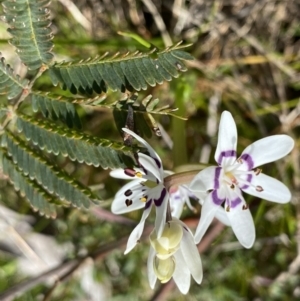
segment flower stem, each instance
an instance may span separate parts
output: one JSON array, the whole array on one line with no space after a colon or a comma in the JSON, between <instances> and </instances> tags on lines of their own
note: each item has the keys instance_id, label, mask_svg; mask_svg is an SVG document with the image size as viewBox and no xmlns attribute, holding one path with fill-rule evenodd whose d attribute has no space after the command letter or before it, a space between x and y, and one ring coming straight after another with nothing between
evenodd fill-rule
<instances>
[{"instance_id":1,"label":"flower stem","mask_svg":"<svg viewBox=\"0 0 300 301\"><path fill-rule=\"evenodd\" d=\"M177 186L191 182L191 181L195 176L195 175L199 173L199 170L191 170L193 171L184 172L173 174L164 178L164 184L167 190L169 191L171 187Z\"/></svg>"}]
</instances>

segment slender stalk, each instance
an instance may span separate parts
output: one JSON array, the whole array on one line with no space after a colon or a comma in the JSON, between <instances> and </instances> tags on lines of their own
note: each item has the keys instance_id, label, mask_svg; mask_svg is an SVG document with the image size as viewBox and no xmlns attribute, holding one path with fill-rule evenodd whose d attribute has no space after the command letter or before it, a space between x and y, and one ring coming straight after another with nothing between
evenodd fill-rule
<instances>
[{"instance_id":1,"label":"slender stalk","mask_svg":"<svg viewBox=\"0 0 300 301\"><path fill-rule=\"evenodd\" d=\"M184 184L186 184L192 181L196 174L198 174L200 170L193 170L191 171L178 173L168 176L164 179L164 183L167 190L169 191L172 188L170 187L175 187Z\"/></svg>"}]
</instances>

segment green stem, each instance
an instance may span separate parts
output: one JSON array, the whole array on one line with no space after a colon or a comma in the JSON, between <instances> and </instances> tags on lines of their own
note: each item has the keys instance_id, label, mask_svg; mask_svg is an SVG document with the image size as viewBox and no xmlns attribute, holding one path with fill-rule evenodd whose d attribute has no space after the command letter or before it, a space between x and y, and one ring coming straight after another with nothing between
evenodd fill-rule
<instances>
[{"instance_id":1,"label":"green stem","mask_svg":"<svg viewBox=\"0 0 300 301\"><path fill-rule=\"evenodd\" d=\"M184 121L173 118L172 121L173 145L173 155L174 167L184 164L188 162L187 156L186 141L185 123ZM176 86L175 95L175 105L178 109L181 115L184 116L186 112L185 105L185 100L189 95L187 86L182 79Z\"/></svg>"}]
</instances>

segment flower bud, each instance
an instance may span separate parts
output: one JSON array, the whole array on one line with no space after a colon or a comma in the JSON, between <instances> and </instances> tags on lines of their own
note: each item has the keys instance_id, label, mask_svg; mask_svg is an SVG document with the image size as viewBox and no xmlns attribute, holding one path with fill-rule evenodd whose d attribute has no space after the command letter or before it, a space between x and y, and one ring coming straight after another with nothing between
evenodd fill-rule
<instances>
[{"instance_id":1,"label":"flower bud","mask_svg":"<svg viewBox=\"0 0 300 301\"><path fill-rule=\"evenodd\" d=\"M165 283L169 281L171 278L174 272L175 268L175 260L173 256L171 256L166 259L161 259L155 256L153 262L154 271L157 277L161 282L161 283Z\"/></svg>"},{"instance_id":2,"label":"flower bud","mask_svg":"<svg viewBox=\"0 0 300 301\"><path fill-rule=\"evenodd\" d=\"M178 222L174 221L171 221L167 223L166 224L161 237L160 238L156 238L156 233L154 229L150 235L150 241L152 246L155 250L156 252L156 256L162 260L167 258L174 254L178 249L179 248L183 233L182 227Z\"/></svg>"}]
</instances>

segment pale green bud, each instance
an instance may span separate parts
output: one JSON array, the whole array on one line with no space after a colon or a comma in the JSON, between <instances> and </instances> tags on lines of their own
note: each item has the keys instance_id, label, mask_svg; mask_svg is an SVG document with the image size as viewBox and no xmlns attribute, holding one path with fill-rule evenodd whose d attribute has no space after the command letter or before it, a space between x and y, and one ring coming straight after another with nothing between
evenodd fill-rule
<instances>
[{"instance_id":1,"label":"pale green bud","mask_svg":"<svg viewBox=\"0 0 300 301\"><path fill-rule=\"evenodd\" d=\"M152 246L155 250L157 254L155 255L159 258L163 260L167 258L174 254L178 249L180 246L180 244L183 234L182 226L176 221L171 221L167 223L166 224L161 237L157 239L155 229L150 235L150 241Z\"/></svg>"},{"instance_id":2,"label":"pale green bud","mask_svg":"<svg viewBox=\"0 0 300 301\"><path fill-rule=\"evenodd\" d=\"M166 259L159 259L159 258L155 256L153 263L154 269L155 274L160 281L162 282L160 283L165 283L169 281L171 278L174 272L175 268L175 260L173 256L171 256Z\"/></svg>"}]
</instances>

